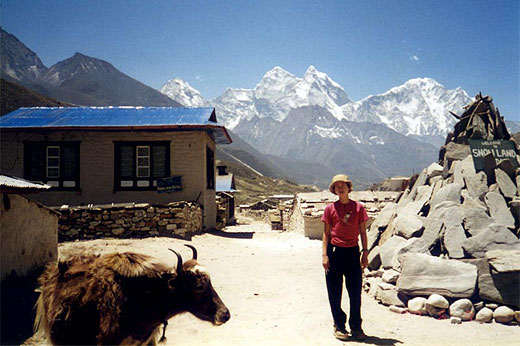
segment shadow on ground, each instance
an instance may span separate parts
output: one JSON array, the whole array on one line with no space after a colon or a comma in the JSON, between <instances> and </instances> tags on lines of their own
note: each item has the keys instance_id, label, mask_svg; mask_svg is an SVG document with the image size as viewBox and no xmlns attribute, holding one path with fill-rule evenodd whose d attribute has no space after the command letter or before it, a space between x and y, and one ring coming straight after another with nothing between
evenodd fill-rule
<instances>
[{"instance_id":1,"label":"shadow on ground","mask_svg":"<svg viewBox=\"0 0 520 346\"><path fill-rule=\"evenodd\" d=\"M360 343L376 345L387 345L391 346L399 344L402 344L402 342L396 339L388 338L380 338L376 336L367 336L367 338L363 340L358 341L359 340L352 339L352 341L356 341L360 342Z\"/></svg>"},{"instance_id":2,"label":"shadow on ground","mask_svg":"<svg viewBox=\"0 0 520 346\"><path fill-rule=\"evenodd\" d=\"M34 290L37 286L37 278L41 272L33 273L25 277L20 277L12 275L1 282L0 293L1 293L0 302L1 316L0 345L18 345L24 342L28 338L33 335L34 307L39 294Z\"/></svg>"},{"instance_id":3,"label":"shadow on ground","mask_svg":"<svg viewBox=\"0 0 520 346\"><path fill-rule=\"evenodd\" d=\"M229 238L248 239L252 239L255 232L228 232L216 229L209 231L208 233L218 236Z\"/></svg>"}]
</instances>

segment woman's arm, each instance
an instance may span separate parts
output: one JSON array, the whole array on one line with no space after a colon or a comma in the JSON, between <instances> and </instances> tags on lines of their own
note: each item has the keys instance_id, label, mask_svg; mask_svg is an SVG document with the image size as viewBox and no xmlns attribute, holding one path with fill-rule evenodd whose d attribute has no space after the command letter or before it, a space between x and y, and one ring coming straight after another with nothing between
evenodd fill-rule
<instances>
[{"instance_id":1,"label":"woman's arm","mask_svg":"<svg viewBox=\"0 0 520 346\"><path fill-rule=\"evenodd\" d=\"M362 248L361 265L362 269L366 268L368 265L368 254L367 241L366 226L366 222L362 222L360 225L360 233Z\"/></svg>"},{"instance_id":2,"label":"woman's arm","mask_svg":"<svg viewBox=\"0 0 520 346\"><path fill-rule=\"evenodd\" d=\"M327 253L328 246L330 239L330 225L324 222L324 228L322 240L322 263L325 270L328 271L330 267L329 259Z\"/></svg>"}]
</instances>

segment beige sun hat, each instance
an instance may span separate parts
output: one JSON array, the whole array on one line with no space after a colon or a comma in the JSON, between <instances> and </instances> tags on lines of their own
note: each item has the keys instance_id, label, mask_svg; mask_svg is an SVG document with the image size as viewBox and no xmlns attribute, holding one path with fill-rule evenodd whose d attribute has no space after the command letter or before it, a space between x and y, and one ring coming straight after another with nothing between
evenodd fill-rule
<instances>
[{"instance_id":1,"label":"beige sun hat","mask_svg":"<svg viewBox=\"0 0 520 346\"><path fill-rule=\"evenodd\" d=\"M331 182L329 186L329 191L334 194L335 194L334 189L334 184L338 182L344 182L348 184L351 190L352 188L352 182L347 175L343 174L338 174L333 177Z\"/></svg>"}]
</instances>

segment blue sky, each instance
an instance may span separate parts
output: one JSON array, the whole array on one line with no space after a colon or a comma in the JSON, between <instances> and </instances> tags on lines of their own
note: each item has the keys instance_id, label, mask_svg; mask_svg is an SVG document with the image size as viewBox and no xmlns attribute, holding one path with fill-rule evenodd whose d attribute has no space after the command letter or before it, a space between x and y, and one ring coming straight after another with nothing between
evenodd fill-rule
<instances>
[{"instance_id":1,"label":"blue sky","mask_svg":"<svg viewBox=\"0 0 520 346\"><path fill-rule=\"evenodd\" d=\"M124 73L158 90L169 79L180 76L208 98L218 97L226 88L253 88L265 73L276 65L302 77L309 65L313 65L343 86L351 99L358 100L370 95L381 93L412 78L431 77L450 89L460 86L472 97L479 92L493 96L495 104L507 119L520 121L519 34L520 0L476 1L457 0L413 1L362 0L356 1L300 1L284 0L244 1L104 0L77 1L1 0L1 25L36 53L47 67L67 58L77 52L108 61Z\"/></svg>"}]
</instances>

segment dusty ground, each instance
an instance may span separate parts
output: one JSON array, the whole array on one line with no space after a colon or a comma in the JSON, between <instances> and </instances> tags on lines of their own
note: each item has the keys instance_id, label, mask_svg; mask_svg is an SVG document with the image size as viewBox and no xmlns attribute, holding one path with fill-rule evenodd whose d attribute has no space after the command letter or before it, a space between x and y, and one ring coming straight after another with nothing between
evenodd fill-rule
<instances>
[{"instance_id":1,"label":"dusty ground","mask_svg":"<svg viewBox=\"0 0 520 346\"><path fill-rule=\"evenodd\" d=\"M171 318L166 334L168 346L179 345L339 345L343 343L332 336L332 324L321 263L321 241L307 239L296 233L283 233L272 231L262 222L241 218L238 226L228 227L225 234L206 234L194 237L190 243L196 246L199 252L199 260L212 275L212 282L233 315L226 324L217 327L197 319L188 313ZM495 324L480 324L476 322L466 322L460 325L453 325L447 320L440 320L408 314L397 315L364 294L362 305L363 329L370 336L364 343L375 345L515 345L520 339L520 327ZM60 257L72 253L85 252L107 253L117 251L136 251L154 256L173 266L176 262L175 257L167 248L179 249L184 258L190 258L192 252L181 245L187 241L167 238L150 238L138 240L100 240L60 244ZM47 344L40 338L34 337L27 341L26 345ZM363 343L348 340L342 344L359 345ZM348 299L344 299L344 309L348 312Z\"/></svg>"}]
</instances>

